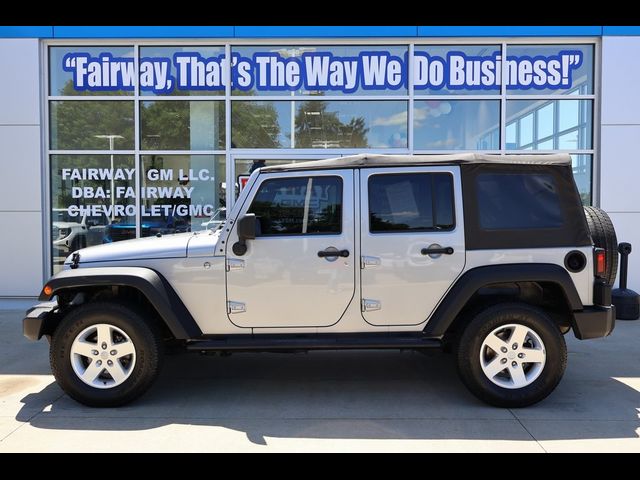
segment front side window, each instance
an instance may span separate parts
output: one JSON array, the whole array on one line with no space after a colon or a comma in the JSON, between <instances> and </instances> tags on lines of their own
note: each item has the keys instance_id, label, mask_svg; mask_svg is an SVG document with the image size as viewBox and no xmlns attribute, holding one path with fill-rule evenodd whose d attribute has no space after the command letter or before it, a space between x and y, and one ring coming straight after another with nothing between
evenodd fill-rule
<instances>
[{"instance_id":1,"label":"front side window","mask_svg":"<svg viewBox=\"0 0 640 480\"><path fill-rule=\"evenodd\" d=\"M258 236L320 234L341 234L342 214L342 180L338 177L298 177L266 180L261 184L248 212L256 215L259 226Z\"/></svg>"},{"instance_id":2,"label":"front side window","mask_svg":"<svg viewBox=\"0 0 640 480\"><path fill-rule=\"evenodd\" d=\"M420 231L431 231L450 230L454 228L453 185L452 176L447 173L412 173L408 174L394 174L374 175L369 180L369 227L371 233L382 233Z\"/></svg>"}]
</instances>

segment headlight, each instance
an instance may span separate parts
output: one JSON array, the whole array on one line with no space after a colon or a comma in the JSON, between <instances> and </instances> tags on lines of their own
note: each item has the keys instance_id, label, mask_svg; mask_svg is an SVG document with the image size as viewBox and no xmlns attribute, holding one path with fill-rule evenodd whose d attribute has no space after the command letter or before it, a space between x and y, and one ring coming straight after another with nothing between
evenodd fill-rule
<instances>
[{"instance_id":1,"label":"headlight","mask_svg":"<svg viewBox=\"0 0 640 480\"><path fill-rule=\"evenodd\" d=\"M70 235L71 231L71 229L69 228L60 228L59 230L60 238L64 238Z\"/></svg>"}]
</instances>

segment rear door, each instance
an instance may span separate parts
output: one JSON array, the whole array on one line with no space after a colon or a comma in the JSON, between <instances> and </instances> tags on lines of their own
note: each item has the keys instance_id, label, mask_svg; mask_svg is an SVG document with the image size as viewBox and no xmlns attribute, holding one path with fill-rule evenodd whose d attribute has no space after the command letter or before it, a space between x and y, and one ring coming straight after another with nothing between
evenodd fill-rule
<instances>
[{"instance_id":1,"label":"rear door","mask_svg":"<svg viewBox=\"0 0 640 480\"><path fill-rule=\"evenodd\" d=\"M431 167L410 167L361 170L361 206L362 218L361 241L361 301L363 318L370 324L384 326L416 325L425 321L464 268L465 261L463 216L459 166L435 166Z\"/></svg>"}]
</instances>

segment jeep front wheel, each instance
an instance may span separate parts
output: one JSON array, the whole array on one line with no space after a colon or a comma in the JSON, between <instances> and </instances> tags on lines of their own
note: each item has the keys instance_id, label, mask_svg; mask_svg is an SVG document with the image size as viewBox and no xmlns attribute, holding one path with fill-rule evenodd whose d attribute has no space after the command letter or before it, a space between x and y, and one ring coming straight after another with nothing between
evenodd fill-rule
<instances>
[{"instance_id":1,"label":"jeep front wheel","mask_svg":"<svg viewBox=\"0 0 640 480\"><path fill-rule=\"evenodd\" d=\"M113 303L96 302L81 306L69 312L55 331L51 342L50 357L52 370L58 383L68 395L83 404L96 407L113 407L128 403L142 394L149 388L157 376L162 358L162 340L155 326L149 323L137 312L126 306Z\"/></svg>"},{"instance_id":2,"label":"jeep front wheel","mask_svg":"<svg viewBox=\"0 0 640 480\"><path fill-rule=\"evenodd\" d=\"M565 341L558 328L544 311L531 305L516 303L504 303L489 307L477 314L470 322L462 334L458 347L457 355L458 371L466 387L479 398L492 405L503 407L524 407L544 399L555 389L565 370L567 353Z\"/></svg>"}]
</instances>

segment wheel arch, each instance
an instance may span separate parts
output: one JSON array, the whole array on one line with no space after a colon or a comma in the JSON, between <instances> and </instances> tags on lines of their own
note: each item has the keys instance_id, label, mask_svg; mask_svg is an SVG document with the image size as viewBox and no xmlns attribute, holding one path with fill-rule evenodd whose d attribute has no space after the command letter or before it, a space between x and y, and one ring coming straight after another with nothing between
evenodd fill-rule
<instances>
[{"instance_id":1,"label":"wheel arch","mask_svg":"<svg viewBox=\"0 0 640 480\"><path fill-rule=\"evenodd\" d=\"M57 295L68 294L90 290L103 290L112 287L125 287L140 293L148 303L173 336L177 339L187 339L201 336L202 332L187 308L166 279L158 272L150 268L138 267L104 267L100 268L90 267L71 270L65 270L53 276L44 286L39 297L39 301L47 301Z\"/></svg>"},{"instance_id":2,"label":"wheel arch","mask_svg":"<svg viewBox=\"0 0 640 480\"><path fill-rule=\"evenodd\" d=\"M484 288L499 285L519 285L526 284L537 285L544 290L556 293L559 298L558 302L570 314L574 311L584 309L579 295L571 278L565 269L555 264L507 264L478 267L465 272L456 282L438 306L423 330L425 335L429 337L442 337L449 332L451 328L463 319L465 310L472 309L475 304L502 301L506 299L513 301L513 296L502 296L498 291L496 295L487 295L481 303L479 299L480 294ZM566 323L567 328L571 323Z\"/></svg>"}]
</instances>

